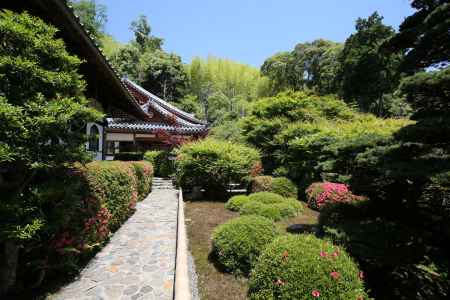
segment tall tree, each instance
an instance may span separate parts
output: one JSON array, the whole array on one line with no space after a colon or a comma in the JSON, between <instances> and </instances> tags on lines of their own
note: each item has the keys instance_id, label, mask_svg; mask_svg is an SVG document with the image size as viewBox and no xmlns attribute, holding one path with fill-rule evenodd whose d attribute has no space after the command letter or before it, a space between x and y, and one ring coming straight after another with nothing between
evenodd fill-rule
<instances>
[{"instance_id":1,"label":"tall tree","mask_svg":"<svg viewBox=\"0 0 450 300\"><path fill-rule=\"evenodd\" d=\"M160 97L169 101L175 101L184 96L187 81L187 77L180 57L174 54L169 54L160 50L148 51L141 56L139 63L139 81L142 83L143 87Z\"/></svg>"},{"instance_id":2,"label":"tall tree","mask_svg":"<svg viewBox=\"0 0 450 300\"><path fill-rule=\"evenodd\" d=\"M151 35L151 28L148 21L146 16L140 15L138 19L132 22L130 28L133 32L135 37L135 41L142 53L143 53L149 50L152 51L157 50L161 50L163 43L163 39L156 37Z\"/></svg>"},{"instance_id":3,"label":"tall tree","mask_svg":"<svg viewBox=\"0 0 450 300\"><path fill-rule=\"evenodd\" d=\"M365 112L373 112L380 116L383 112L383 94L392 93L397 86L400 78L398 71L398 66L401 61L401 55L397 54L385 55L379 51L380 45L386 40L392 37L395 33L393 28L382 23L383 18L376 12L366 19L359 18L356 22L356 32L349 37L346 41L340 59L341 68L339 75L341 82L341 94L346 102L353 102L357 103L360 109Z\"/></svg>"},{"instance_id":4,"label":"tall tree","mask_svg":"<svg viewBox=\"0 0 450 300\"><path fill-rule=\"evenodd\" d=\"M85 140L84 129L87 122L98 120L101 114L88 107L88 102L83 95L85 84L78 72L81 61L68 53L62 40L55 38L58 29L46 24L41 20L26 13L17 14L4 10L0 15L0 109L0 192L2 196L0 203L0 252L5 254L1 259L0 265L7 265L7 268L0 268L0 292L14 284L19 246L34 238L45 225L42 219L40 203L30 196L33 181L39 171L60 167L75 161L84 161L89 158L84 145Z\"/></svg>"},{"instance_id":5,"label":"tall tree","mask_svg":"<svg viewBox=\"0 0 450 300\"><path fill-rule=\"evenodd\" d=\"M267 76L270 80L272 92L275 93L288 89L293 89L298 85L298 81L302 81L303 74L296 73L293 67L293 62L294 58L290 52L279 52L265 60L261 68L261 73L265 76Z\"/></svg>"},{"instance_id":6,"label":"tall tree","mask_svg":"<svg viewBox=\"0 0 450 300\"><path fill-rule=\"evenodd\" d=\"M87 29L96 39L99 43L101 41L101 37L104 33L104 27L107 21L106 6L102 4L98 4L95 0L79 0L77 1L71 1L75 14L79 16L81 21L83 24L85 29Z\"/></svg>"}]
</instances>

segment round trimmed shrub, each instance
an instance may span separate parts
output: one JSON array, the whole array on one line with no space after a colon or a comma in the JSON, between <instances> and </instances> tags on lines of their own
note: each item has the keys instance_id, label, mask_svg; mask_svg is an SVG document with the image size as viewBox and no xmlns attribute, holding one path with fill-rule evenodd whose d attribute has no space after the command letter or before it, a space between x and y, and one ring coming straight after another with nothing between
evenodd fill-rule
<instances>
[{"instance_id":1,"label":"round trimmed shrub","mask_svg":"<svg viewBox=\"0 0 450 300\"><path fill-rule=\"evenodd\" d=\"M359 270L357 265L343 249L324 240L319 239L312 235L286 235L276 239L263 250L251 274L249 284L249 293L250 299L333 299L368 299L364 287L364 283L361 278L362 274Z\"/></svg>"},{"instance_id":2,"label":"round trimmed shrub","mask_svg":"<svg viewBox=\"0 0 450 300\"><path fill-rule=\"evenodd\" d=\"M233 211L239 211L243 204L249 201L249 197L245 195L238 195L230 198L225 205L225 208L230 210Z\"/></svg>"},{"instance_id":3,"label":"round trimmed shrub","mask_svg":"<svg viewBox=\"0 0 450 300\"><path fill-rule=\"evenodd\" d=\"M293 217L299 214L303 209L303 208L300 203L296 200L292 201L292 199L286 199L284 202L280 203L272 204L272 206L276 207L280 212L281 218L284 218Z\"/></svg>"},{"instance_id":4,"label":"round trimmed shrub","mask_svg":"<svg viewBox=\"0 0 450 300\"><path fill-rule=\"evenodd\" d=\"M256 260L263 248L275 238L279 234L273 222L266 218L258 216L243 216L231 220L217 227L213 233L213 252L217 258L218 262L224 267L226 271L234 273L247 275L256 262Z\"/></svg>"},{"instance_id":5,"label":"round trimmed shrub","mask_svg":"<svg viewBox=\"0 0 450 300\"><path fill-rule=\"evenodd\" d=\"M248 201L241 206L240 213L242 215L253 215L262 216L275 221L278 221L282 219L281 211L280 207L276 206L276 204L267 204L256 201ZM278 203L281 204L283 203Z\"/></svg>"},{"instance_id":6,"label":"round trimmed shrub","mask_svg":"<svg viewBox=\"0 0 450 300\"><path fill-rule=\"evenodd\" d=\"M260 192L252 194L249 195L249 199L250 201L254 201L266 204L271 204L280 203L284 201L284 198L281 196L277 194L270 192Z\"/></svg>"},{"instance_id":7,"label":"round trimmed shrub","mask_svg":"<svg viewBox=\"0 0 450 300\"><path fill-rule=\"evenodd\" d=\"M241 144L208 138L185 144L176 151L177 155L176 162L176 175L177 183L185 189L189 189L195 187L203 187L207 193L220 196L226 194L229 183L248 183L255 166L260 164L260 154L258 150Z\"/></svg>"},{"instance_id":8,"label":"round trimmed shrub","mask_svg":"<svg viewBox=\"0 0 450 300\"><path fill-rule=\"evenodd\" d=\"M296 198L298 193L297 187L292 181L285 177L277 177L272 179L272 186L270 191L280 195L284 197L291 197Z\"/></svg>"}]
</instances>

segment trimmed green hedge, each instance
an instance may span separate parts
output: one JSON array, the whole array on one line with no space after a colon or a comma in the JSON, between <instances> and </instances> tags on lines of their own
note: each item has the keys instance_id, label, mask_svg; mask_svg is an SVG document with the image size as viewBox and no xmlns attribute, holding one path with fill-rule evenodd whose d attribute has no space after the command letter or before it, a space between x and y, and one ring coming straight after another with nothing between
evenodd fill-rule
<instances>
[{"instance_id":1,"label":"trimmed green hedge","mask_svg":"<svg viewBox=\"0 0 450 300\"><path fill-rule=\"evenodd\" d=\"M245 216L233 219L219 226L214 230L213 237L213 252L217 258L218 262L228 271L237 274L242 274L247 275L252 267L255 263L260 252L264 247L279 234L274 224L268 219L258 216Z\"/></svg>"},{"instance_id":2,"label":"trimmed green hedge","mask_svg":"<svg viewBox=\"0 0 450 300\"><path fill-rule=\"evenodd\" d=\"M311 235L286 235L276 239L263 250L251 274L249 284L249 295L251 299L327 299L332 300L339 299L343 300L352 299L368 299L364 287L363 276L357 265L343 249L325 240L321 240Z\"/></svg>"},{"instance_id":3,"label":"trimmed green hedge","mask_svg":"<svg viewBox=\"0 0 450 300\"><path fill-rule=\"evenodd\" d=\"M238 195L230 198L225 205L225 208L232 211L239 211L243 204L249 201L249 197L245 195Z\"/></svg>"},{"instance_id":4,"label":"trimmed green hedge","mask_svg":"<svg viewBox=\"0 0 450 300\"><path fill-rule=\"evenodd\" d=\"M137 201L144 198L151 189L153 170L150 162L96 161L83 166L79 164L69 170L60 170L39 175L40 181L30 196L40 203L42 214L41 218L45 220L44 227L39 233L39 237L29 249L21 254L19 270L21 274L26 274L22 280L36 280L33 276L39 273L39 267L32 263L37 260L46 259L48 269L45 274L50 277L59 276L57 272L63 272L67 274L75 274L78 270L78 265L101 247L108 238L111 232L117 230L126 219L134 212Z\"/></svg>"},{"instance_id":5,"label":"trimmed green hedge","mask_svg":"<svg viewBox=\"0 0 450 300\"><path fill-rule=\"evenodd\" d=\"M216 140L208 138L183 145L180 149L177 150L176 173L177 182L185 189L189 189L195 187L201 187L210 193L214 193L218 195L225 194L230 183L248 183L256 168L260 166L260 156L258 151L245 145Z\"/></svg>"}]
</instances>

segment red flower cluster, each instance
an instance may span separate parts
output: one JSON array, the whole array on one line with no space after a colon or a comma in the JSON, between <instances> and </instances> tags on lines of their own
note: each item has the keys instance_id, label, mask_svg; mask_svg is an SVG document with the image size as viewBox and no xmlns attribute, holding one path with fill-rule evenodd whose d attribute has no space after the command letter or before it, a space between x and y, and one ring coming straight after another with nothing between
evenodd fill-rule
<instances>
[{"instance_id":1,"label":"red flower cluster","mask_svg":"<svg viewBox=\"0 0 450 300\"><path fill-rule=\"evenodd\" d=\"M57 252L61 254L64 252L64 248L71 247L73 247L75 239L71 236L69 232L65 231L58 237L54 239L50 242L50 247L57 251Z\"/></svg>"},{"instance_id":2,"label":"red flower cluster","mask_svg":"<svg viewBox=\"0 0 450 300\"><path fill-rule=\"evenodd\" d=\"M85 222L84 227L84 232L94 240L99 241L104 240L108 236L110 231L109 228L109 222L112 216L108 209L106 207L102 207L96 215L96 216L90 218Z\"/></svg>"}]
</instances>

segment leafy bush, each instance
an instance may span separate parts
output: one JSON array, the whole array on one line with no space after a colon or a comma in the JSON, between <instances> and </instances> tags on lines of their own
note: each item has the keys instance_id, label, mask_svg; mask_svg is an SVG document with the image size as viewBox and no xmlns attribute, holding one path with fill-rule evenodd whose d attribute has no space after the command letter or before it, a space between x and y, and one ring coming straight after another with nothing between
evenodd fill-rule
<instances>
[{"instance_id":1,"label":"leafy bush","mask_svg":"<svg viewBox=\"0 0 450 300\"><path fill-rule=\"evenodd\" d=\"M146 161L135 161L130 163L134 169L134 172L137 179L138 200L143 200L150 192L152 187L153 173L153 168L151 163Z\"/></svg>"},{"instance_id":2,"label":"leafy bush","mask_svg":"<svg viewBox=\"0 0 450 300\"><path fill-rule=\"evenodd\" d=\"M114 154L114 160L121 161L139 161L143 159L143 154L138 152L122 152Z\"/></svg>"},{"instance_id":3,"label":"leafy bush","mask_svg":"<svg viewBox=\"0 0 450 300\"><path fill-rule=\"evenodd\" d=\"M349 203L366 199L360 196L356 196L351 193L348 188L345 184L334 183L328 182L319 182L311 184L306 191L308 206L313 209L319 210L327 204L332 203Z\"/></svg>"},{"instance_id":4,"label":"leafy bush","mask_svg":"<svg viewBox=\"0 0 450 300\"><path fill-rule=\"evenodd\" d=\"M225 205L225 208L230 210L233 211L239 211L243 204L249 201L249 197L245 195L238 195L230 198Z\"/></svg>"},{"instance_id":5,"label":"leafy bush","mask_svg":"<svg viewBox=\"0 0 450 300\"><path fill-rule=\"evenodd\" d=\"M276 227L269 219L257 216L245 216L233 219L224 224L220 225L214 230L213 237L213 252L216 256L218 261L227 271L239 274L248 274L264 246L274 239L278 234Z\"/></svg>"},{"instance_id":6,"label":"leafy bush","mask_svg":"<svg viewBox=\"0 0 450 300\"><path fill-rule=\"evenodd\" d=\"M206 191L211 193L215 192L220 194L224 194L230 183L247 183L250 179L250 175L254 166L258 164L259 160L259 151L244 145L230 143L225 141L220 141L212 139L205 139L183 145L180 149L177 150L176 173L177 182L184 188L188 189L197 186L203 187Z\"/></svg>"},{"instance_id":7,"label":"leafy bush","mask_svg":"<svg viewBox=\"0 0 450 300\"><path fill-rule=\"evenodd\" d=\"M297 197L297 188L295 184L287 178L283 177L276 177L274 178L270 176L257 176L252 179L250 186L250 193L264 192L262 191L272 192L280 195L284 197Z\"/></svg>"},{"instance_id":8,"label":"leafy bush","mask_svg":"<svg viewBox=\"0 0 450 300\"><path fill-rule=\"evenodd\" d=\"M173 174L175 170L173 162L169 160L169 154L171 154L167 151L159 150L153 150L151 151L147 151L144 155L144 159L150 162L151 162L154 167L155 171L155 176L164 177L168 177Z\"/></svg>"},{"instance_id":9,"label":"leafy bush","mask_svg":"<svg viewBox=\"0 0 450 300\"><path fill-rule=\"evenodd\" d=\"M249 195L249 200L252 201L259 202L265 204L271 204L280 203L284 201L285 199L281 196L277 194L270 192L257 192L259 193L254 193Z\"/></svg>"},{"instance_id":10,"label":"leafy bush","mask_svg":"<svg viewBox=\"0 0 450 300\"><path fill-rule=\"evenodd\" d=\"M298 193L296 185L290 180L288 178L284 177L274 177L272 181L272 187L270 191L280 195L284 197L292 197L296 198Z\"/></svg>"},{"instance_id":11,"label":"leafy bush","mask_svg":"<svg viewBox=\"0 0 450 300\"><path fill-rule=\"evenodd\" d=\"M248 201L243 204L239 211L241 215L255 215L265 217L274 221L278 221L282 219L281 211L280 207L276 206L276 204L265 204L261 202L253 201Z\"/></svg>"},{"instance_id":12,"label":"leafy bush","mask_svg":"<svg viewBox=\"0 0 450 300\"><path fill-rule=\"evenodd\" d=\"M302 212L303 208L300 202L293 198L285 198L277 194L269 192L260 192L249 195L244 201L238 202L235 208L243 215L257 215L266 217L275 221L281 220L281 219L298 215L298 213Z\"/></svg>"},{"instance_id":13,"label":"leafy bush","mask_svg":"<svg viewBox=\"0 0 450 300\"><path fill-rule=\"evenodd\" d=\"M322 299L366 299L367 295L364 288L364 284L361 278L362 274L355 263L343 249L327 241L318 239L312 235L286 235L276 239L263 250L251 274L249 284L250 288L249 293L250 299L311 299L315 298Z\"/></svg>"}]
</instances>

